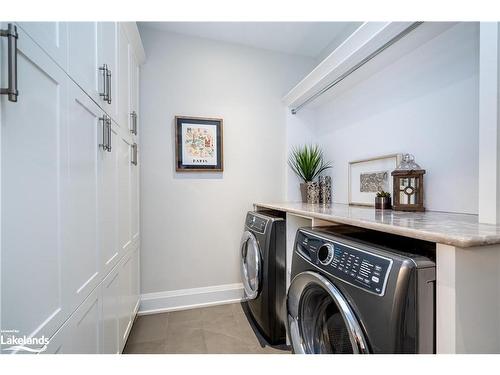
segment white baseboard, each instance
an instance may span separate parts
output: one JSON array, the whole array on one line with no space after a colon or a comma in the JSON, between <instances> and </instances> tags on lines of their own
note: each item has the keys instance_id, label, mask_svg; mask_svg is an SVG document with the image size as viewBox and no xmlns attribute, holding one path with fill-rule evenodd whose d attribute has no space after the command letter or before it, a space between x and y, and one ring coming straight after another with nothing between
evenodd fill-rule
<instances>
[{"instance_id":1,"label":"white baseboard","mask_svg":"<svg viewBox=\"0 0 500 375\"><path fill-rule=\"evenodd\" d=\"M242 283L230 284L207 287L169 291L143 294L141 297L141 303L138 315L143 315L180 310L239 302L242 301L244 293Z\"/></svg>"}]
</instances>

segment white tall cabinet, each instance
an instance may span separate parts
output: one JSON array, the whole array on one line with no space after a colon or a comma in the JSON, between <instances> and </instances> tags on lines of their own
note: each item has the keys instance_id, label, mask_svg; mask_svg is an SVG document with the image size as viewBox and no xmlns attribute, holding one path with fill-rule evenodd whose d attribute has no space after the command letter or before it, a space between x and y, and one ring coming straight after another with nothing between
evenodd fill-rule
<instances>
[{"instance_id":1,"label":"white tall cabinet","mask_svg":"<svg viewBox=\"0 0 500 375\"><path fill-rule=\"evenodd\" d=\"M135 23L91 22L65 23L17 23L17 75L19 95L16 103L9 101L6 95L0 95L1 155L1 268L0 330L16 330L15 336L48 337L50 341L45 351L51 353L120 353L123 349L139 305L140 234L139 229L139 158L136 152L137 134L132 133L131 123L139 118L138 97L139 66L144 60L144 53ZM7 87L9 75L7 38L1 37L1 88ZM7 29L7 23L2 23L0 28Z\"/></svg>"}]
</instances>

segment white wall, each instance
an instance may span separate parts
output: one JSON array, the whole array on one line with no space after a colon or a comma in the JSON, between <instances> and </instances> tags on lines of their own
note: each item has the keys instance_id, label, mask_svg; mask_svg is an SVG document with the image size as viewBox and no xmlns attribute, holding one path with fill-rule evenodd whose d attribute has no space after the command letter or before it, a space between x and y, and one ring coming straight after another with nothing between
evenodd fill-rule
<instances>
[{"instance_id":1,"label":"white wall","mask_svg":"<svg viewBox=\"0 0 500 375\"><path fill-rule=\"evenodd\" d=\"M287 129L287 162L293 147L306 144L313 144L317 143L317 140L314 126L316 117L316 111L305 108L295 115L292 115L289 109L285 109L286 113ZM293 202L301 202L300 183L302 182L287 164L285 167L286 169L286 191L285 200Z\"/></svg>"},{"instance_id":2,"label":"white wall","mask_svg":"<svg viewBox=\"0 0 500 375\"><path fill-rule=\"evenodd\" d=\"M141 263L142 293L149 293L239 283L240 279L238 258L239 244L246 211L251 210L253 202L282 200L285 193L285 146L286 117L281 98L301 77L313 67L313 60L235 45L141 28L141 34L147 56L147 60L141 71L141 174ZM174 165L174 126L173 121L175 114L206 117L220 117L224 119L224 173L176 173Z\"/></svg>"},{"instance_id":3,"label":"white wall","mask_svg":"<svg viewBox=\"0 0 500 375\"><path fill-rule=\"evenodd\" d=\"M478 46L479 36L477 23L460 23L395 61L367 79L340 93L329 102L315 109L316 117L310 123L317 141L325 150L325 157L333 161L332 175L334 192L333 197L335 202L348 203L348 161L405 151L414 154L418 163L426 170L425 181L426 194L425 201L426 209L470 213L478 212ZM310 129L304 135L310 138ZM289 186L288 191L295 189Z\"/></svg>"}]
</instances>

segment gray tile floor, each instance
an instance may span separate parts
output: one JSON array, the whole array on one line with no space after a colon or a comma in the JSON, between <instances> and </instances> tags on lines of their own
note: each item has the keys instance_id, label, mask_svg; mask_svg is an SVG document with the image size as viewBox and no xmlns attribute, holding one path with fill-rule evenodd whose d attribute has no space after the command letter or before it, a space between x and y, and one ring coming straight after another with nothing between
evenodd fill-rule
<instances>
[{"instance_id":1,"label":"gray tile floor","mask_svg":"<svg viewBox=\"0 0 500 375\"><path fill-rule=\"evenodd\" d=\"M247 354L287 354L291 352L271 347L267 345L263 346L254 332L243 310L242 305L238 303L188 310L150 315L139 316L133 326L124 350L124 354L200 354L204 353L215 354Z\"/></svg>"}]
</instances>

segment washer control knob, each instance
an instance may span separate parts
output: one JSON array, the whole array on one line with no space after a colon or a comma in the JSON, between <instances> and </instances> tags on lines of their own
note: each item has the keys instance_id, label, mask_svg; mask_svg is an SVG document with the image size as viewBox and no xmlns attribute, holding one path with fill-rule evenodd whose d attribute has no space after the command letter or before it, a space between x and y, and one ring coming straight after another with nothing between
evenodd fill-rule
<instances>
[{"instance_id":1,"label":"washer control knob","mask_svg":"<svg viewBox=\"0 0 500 375\"><path fill-rule=\"evenodd\" d=\"M327 265L332 261L334 254L334 249L332 245L330 244L324 244L319 248L318 253L318 258L319 262L323 265Z\"/></svg>"}]
</instances>

